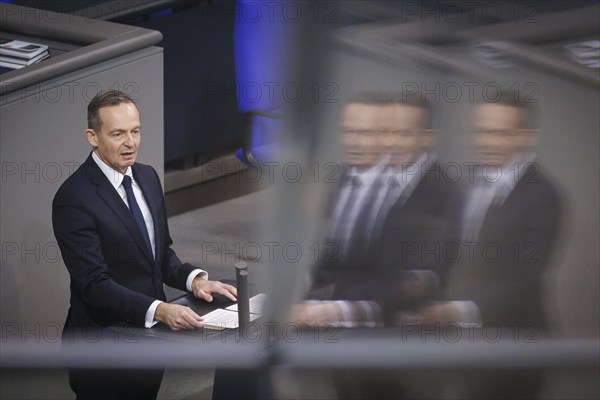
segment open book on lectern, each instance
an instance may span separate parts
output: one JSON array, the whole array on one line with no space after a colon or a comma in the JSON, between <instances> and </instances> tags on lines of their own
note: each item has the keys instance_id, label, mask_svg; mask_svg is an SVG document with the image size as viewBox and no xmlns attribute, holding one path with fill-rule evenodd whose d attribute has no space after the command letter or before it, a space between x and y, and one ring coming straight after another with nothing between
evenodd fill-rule
<instances>
[{"instance_id":1,"label":"open book on lectern","mask_svg":"<svg viewBox=\"0 0 600 400\"><path fill-rule=\"evenodd\" d=\"M205 329L219 330L230 329L235 329L239 327L238 312L238 304L234 304L224 309L217 309L204 315L203 325ZM261 316L266 295L265 292L254 296L249 299L250 322L257 319Z\"/></svg>"}]
</instances>

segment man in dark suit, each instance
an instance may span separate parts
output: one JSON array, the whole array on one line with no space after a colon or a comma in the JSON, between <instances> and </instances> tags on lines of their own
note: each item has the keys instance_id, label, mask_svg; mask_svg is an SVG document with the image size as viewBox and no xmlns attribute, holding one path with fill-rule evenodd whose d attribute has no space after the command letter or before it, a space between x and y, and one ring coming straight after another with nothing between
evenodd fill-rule
<instances>
[{"instance_id":1,"label":"man in dark suit","mask_svg":"<svg viewBox=\"0 0 600 400\"><path fill-rule=\"evenodd\" d=\"M501 167L501 175L498 179L496 173L483 174L483 185L488 187L479 192L477 187L473 188L464 216L464 240L475 239L483 245L493 243L501 250L497 256L480 252L475 253L479 257L472 263L468 263L469 271L464 283L466 291L479 306L483 323L494 322L505 326L516 324L520 326L531 325L532 329L545 330L547 326L542 303L542 282L558 235L561 209L558 191L545 174L543 167L537 161L535 146L539 139L539 130L535 107L515 102L514 95L507 94L498 103L485 103L478 106L475 117L474 143L478 161L484 165L495 165ZM477 212L476 207L488 209L483 212Z\"/></svg>"},{"instance_id":2,"label":"man in dark suit","mask_svg":"<svg viewBox=\"0 0 600 400\"><path fill-rule=\"evenodd\" d=\"M538 163L535 148L540 134L535 105L515 101L515 93L503 93L497 102L480 104L476 107L472 140L476 161L480 165L475 170L473 186L469 190L462 221L462 237L464 247L473 249L471 257L465 252L452 280L450 297L472 301L476 308L476 319L464 317L452 302L433 306L423 311L426 320L433 322L451 322L462 319L470 319L485 326L503 327L512 339L535 341L544 336L548 328L543 302L543 282L559 232L561 215L561 204L559 192L544 173L543 166ZM467 398L535 398L542 384L541 372L535 369L515 372L483 371L470 375L464 386Z\"/></svg>"},{"instance_id":3,"label":"man in dark suit","mask_svg":"<svg viewBox=\"0 0 600 400\"><path fill-rule=\"evenodd\" d=\"M472 299L478 307L481 322L525 328L529 326L531 330L542 331L548 327L543 309L542 286L544 274L549 264L560 227L561 207L559 191L544 173L543 166L538 163L535 148L540 136L536 108L529 104L517 102L513 93L504 93L498 102L481 104L476 107L472 140L476 160L473 183L469 190L462 218L462 243L474 249L472 257L464 256L453 283L452 296ZM435 316L441 319L452 320L455 313L449 307Z\"/></svg>"},{"instance_id":4,"label":"man in dark suit","mask_svg":"<svg viewBox=\"0 0 600 400\"><path fill-rule=\"evenodd\" d=\"M211 301L214 293L236 300L236 289L230 285L207 280L207 273L189 264L183 264L171 248L172 242L169 234L163 193L157 173L151 166L135 163L141 139L141 125L138 109L133 99L120 91L99 92L88 105L88 128L85 135L93 150L86 161L65 181L56 194L53 203L53 229L71 279L71 293L70 306L63 335L63 342L80 339L82 330L99 329L120 322L128 322L136 326L150 328L159 321L175 330L201 328L203 319L187 307L167 303L162 283L193 293L198 298ZM70 370L70 383L79 398L116 397L155 398L162 378L162 371L147 371L128 375L117 371L96 371Z\"/></svg>"},{"instance_id":5,"label":"man in dark suit","mask_svg":"<svg viewBox=\"0 0 600 400\"><path fill-rule=\"evenodd\" d=\"M333 284L331 301L298 306L296 310L299 321L323 324L338 323L344 326L376 326L383 323L397 323L403 317L398 313L428 302L439 290L440 281L444 282L449 266L436 247L457 240L457 231L454 216L460 205L461 196L457 186L446 178L431 148L437 135L431 124L431 108L420 95L364 93L350 100L342 114L342 140L348 163L346 177L353 181L351 188L341 185L332 215L333 228L329 239L338 252L315 267L315 285ZM357 179L364 192L354 190Z\"/></svg>"},{"instance_id":6,"label":"man in dark suit","mask_svg":"<svg viewBox=\"0 0 600 400\"><path fill-rule=\"evenodd\" d=\"M462 196L458 186L445 176L432 147L439 134L432 128L432 109L420 94L415 95L378 93L363 93L349 101L341 115L341 136L348 166L346 174L335 197L331 220L333 227L329 235L330 248L339 251L326 254L314 268L313 291L308 295L318 297L296 306L291 318L304 325L354 327L375 327L413 323L417 310L434 300L438 300L451 263L442 253L443 246L458 241L457 216L460 209ZM346 369L331 372L332 384L339 398L412 398L417 384L404 374L388 369ZM362 194L345 186L347 180L370 184ZM329 285L331 293L322 293Z\"/></svg>"}]
</instances>

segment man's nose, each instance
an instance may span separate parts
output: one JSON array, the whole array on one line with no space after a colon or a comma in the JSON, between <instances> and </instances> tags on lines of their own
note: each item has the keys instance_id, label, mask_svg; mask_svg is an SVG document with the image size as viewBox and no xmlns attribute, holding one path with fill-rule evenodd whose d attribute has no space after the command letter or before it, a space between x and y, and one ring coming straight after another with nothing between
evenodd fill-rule
<instances>
[{"instance_id":1,"label":"man's nose","mask_svg":"<svg viewBox=\"0 0 600 400\"><path fill-rule=\"evenodd\" d=\"M131 133L132 132L128 132L127 134L126 132L126 139L124 143L125 145L129 147L133 147L134 146L134 142L133 137Z\"/></svg>"}]
</instances>

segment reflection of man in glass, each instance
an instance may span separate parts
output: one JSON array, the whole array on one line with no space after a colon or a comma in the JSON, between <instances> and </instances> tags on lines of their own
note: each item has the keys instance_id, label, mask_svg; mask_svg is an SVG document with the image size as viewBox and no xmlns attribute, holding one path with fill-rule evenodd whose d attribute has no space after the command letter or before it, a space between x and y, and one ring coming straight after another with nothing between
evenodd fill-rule
<instances>
[{"instance_id":1,"label":"reflection of man in glass","mask_svg":"<svg viewBox=\"0 0 600 400\"><path fill-rule=\"evenodd\" d=\"M376 326L388 321L391 315L406 305L407 300L396 292L401 291L405 296L416 288L416 296L425 297L435 291L440 279L438 273L447 269L438 263L416 257L403 258L401 252L404 244L416 245L433 241L446 240L453 225L447 222L451 205L459 198L456 188L448 188L444 183L434 154L428 151L436 136L431 126L431 108L418 95L408 96L403 94L365 93L351 100L344 108L341 119L342 141L347 161L347 167L332 208L329 250L315 268L313 290L315 297L324 301L310 301L296 307L294 317L297 322L308 324L335 324L343 326Z\"/></svg>"},{"instance_id":2,"label":"reflection of man in glass","mask_svg":"<svg viewBox=\"0 0 600 400\"><path fill-rule=\"evenodd\" d=\"M428 104L415 97L407 97L373 93L366 93L351 101L344 109L341 120L342 142L346 158L346 172L339 193L332 218L334 226L331 233L332 237L340 247L339 253L347 258L351 255L355 257L359 255L365 256L366 247L370 246L380 230L391 207L403 193L407 197L418 181L419 170L427 160L427 150L434 137L434 131L429 127L430 110Z\"/></svg>"},{"instance_id":3,"label":"reflection of man in glass","mask_svg":"<svg viewBox=\"0 0 600 400\"><path fill-rule=\"evenodd\" d=\"M460 273L461 279L457 283L459 295L474 300L483 323L491 322L507 326L517 324L530 327L536 331L546 329L546 323L542 302L542 276L548 264L558 231L560 212L559 196L556 189L543 173L542 167L538 164L535 149L540 134L536 119L536 110L533 106L516 102L513 93L505 93L497 103L482 103L476 108L472 140L476 164L473 186L469 191L462 221L462 233L463 243L475 249L473 260L464 256ZM449 307L436 315L434 319L456 320L456 311Z\"/></svg>"},{"instance_id":4,"label":"reflection of man in glass","mask_svg":"<svg viewBox=\"0 0 600 400\"><path fill-rule=\"evenodd\" d=\"M387 97L374 93L354 98L344 109L341 120L342 140L347 164L363 171L381 163L384 159L386 164L398 168L418 161L425 153L434 138L434 132L430 127L430 110L425 102L420 103L417 98L406 96L403 100L402 95Z\"/></svg>"},{"instance_id":5,"label":"reflection of man in glass","mask_svg":"<svg viewBox=\"0 0 600 400\"><path fill-rule=\"evenodd\" d=\"M422 314L427 322L445 322L474 319L486 326L507 327L507 332L519 332L520 338L539 339L547 327L543 306L543 275L548 266L559 228L560 208L558 192L544 174L543 167L538 164L535 149L539 136L535 107L515 101L514 93L505 93L497 103L484 103L476 106L472 141L477 163L472 187L469 191L463 215L462 229L463 245L473 249L473 257L464 257L453 282L452 297L471 301L472 307L456 307L463 302L443 303L424 309ZM517 372L482 372L470 376L465 386L467 398L534 398L543 381L539 371L526 370Z\"/></svg>"}]
</instances>

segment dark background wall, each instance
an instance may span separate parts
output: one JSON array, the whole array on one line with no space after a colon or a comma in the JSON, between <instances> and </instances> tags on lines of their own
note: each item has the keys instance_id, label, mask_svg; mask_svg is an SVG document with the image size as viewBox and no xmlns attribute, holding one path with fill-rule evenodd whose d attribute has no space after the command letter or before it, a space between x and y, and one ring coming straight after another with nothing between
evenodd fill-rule
<instances>
[{"instance_id":1,"label":"dark background wall","mask_svg":"<svg viewBox=\"0 0 600 400\"><path fill-rule=\"evenodd\" d=\"M158 45L163 47L165 55L164 73L165 93L165 159L167 163L195 155L195 163L202 163L221 153L235 149L242 144L241 114L237 109L234 49L235 2L221 2L217 5L206 3L157 18L135 23L144 28L159 30L163 35L163 41Z\"/></svg>"}]
</instances>

